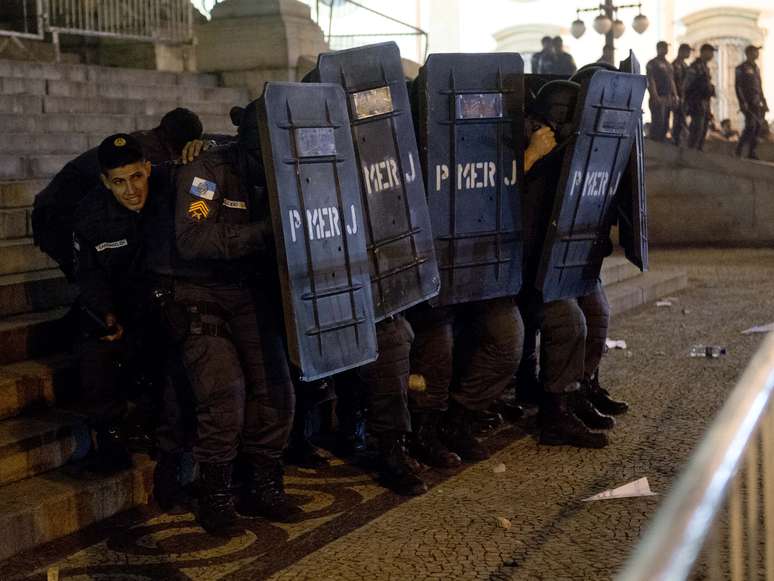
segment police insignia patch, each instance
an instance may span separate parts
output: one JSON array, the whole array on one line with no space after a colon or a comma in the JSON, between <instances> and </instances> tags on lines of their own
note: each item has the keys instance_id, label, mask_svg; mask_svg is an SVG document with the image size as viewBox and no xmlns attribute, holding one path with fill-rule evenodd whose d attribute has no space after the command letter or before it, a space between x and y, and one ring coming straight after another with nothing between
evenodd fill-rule
<instances>
[{"instance_id":1,"label":"police insignia patch","mask_svg":"<svg viewBox=\"0 0 774 581\"><path fill-rule=\"evenodd\" d=\"M189 206L188 211L188 215L193 219L199 221L208 217L210 212L210 209L206 202L202 200L192 201Z\"/></svg>"},{"instance_id":2,"label":"police insignia patch","mask_svg":"<svg viewBox=\"0 0 774 581\"><path fill-rule=\"evenodd\" d=\"M213 182L195 176L189 191L190 194L197 197L208 200L213 200L218 186Z\"/></svg>"},{"instance_id":3,"label":"police insignia patch","mask_svg":"<svg viewBox=\"0 0 774 581\"><path fill-rule=\"evenodd\" d=\"M126 145L126 140L122 137L118 137L113 141L114 146L118 147L122 147Z\"/></svg>"}]
</instances>

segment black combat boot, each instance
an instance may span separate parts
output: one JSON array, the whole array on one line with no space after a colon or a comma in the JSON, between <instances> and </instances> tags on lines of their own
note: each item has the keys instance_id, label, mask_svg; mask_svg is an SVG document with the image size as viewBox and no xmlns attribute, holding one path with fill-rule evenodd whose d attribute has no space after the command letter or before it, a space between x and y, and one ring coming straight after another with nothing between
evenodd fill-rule
<instances>
[{"instance_id":1,"label":"black combat boot","mask_svg":"<svg viewBox=\"0 0 774 581\"><path fill-rule=\"evenodd\" d=\"M612 399L609 393L606 389L602 388L599 382L599 371L589 381L585 382L583 388L586 394L587 399L602 413L610 415L620 415L626 413L630 406L625 402Z\"/></svg>"},{"instance_id":2,"label":"black combat boot","mask_svg":"<svg viewBox=\"0 0 774 581\"><path fill-rule=\"evenodd\" d=\"M412 414L412 423L413 433L411 437L411 454L425 464L438 468L454 468L461 465L461 458L445 446L440 439L438 431L441 413L437 411L429 411Z\"/></svg>"},{"instance_id":3,"label":"black combat boot","mask_svg":"<svg viewBox=\"0 0 774 581\"><path fill-rule=\"evenodd\" d=\"M229 537L234 536L239 533L235 525L237 517L234 508L234 501L232 491L233 464L229 462L224 463L200 463L199 503L197 517L200 524L208 533L216 536Z\"/></svg>"},{"instance_id":4,"label":"black combat boot","mask_svg":"<svg viewBox=\"0 0 774 581\"><path fill-rule=\"evenodd\" d=\"M237 511L243 515L253 517L263 517L271 521L288 523L298 521L303 515L303 510L291 499L286 495L284 485L284 470L281 462L273 458L255 456L248 458L248 476L238 500Z\"/></svg>"},{"instance_id":5,"label":"black combat boot","mask_svg":"<svg viewBox=\"0 0 774 581\"><path fill-rule=\"evenodd\" d=\"M458 404L452 402L446 415L445 421L441 431L443 441L449 449L455 452L466 462L476 462L488 459L490 454L486 446L474 436L476 417L476 412L464 408Z\"/></svg>"},{"instance_id":6,"label":"black combat boot","mask_svg":"<svg viewBox=\"0 0 774 581\"><path fill-rule=\"evenodd\" d=\"M96 427L96 443L97 447L95 459L91 467L94 472L105 475L114 474L132 467L132 461L130 453L127 446L123 430L119 424L109 424Z\"/></svg>"},{"instance_id":7,"label":"black combat boot","mask_svg":"<svg viewBox=\"0 0 774 581\"><path fill-rule=\"evenodd\" d=\"M591 403L587 397L585 390L580 389L571 394L571 405L573 413L588 427L595 430L611 430L615 425L615 421L613 417L602 413Z\"/></svg>"},{"instance_id":8,"label":"black combat boot","mask_svg":"<svg viewBox=\"0 0 774 581\"><path fill-rule=\"evenodd\" d=\"M172 510L177 504L187 504L187 499L184 494L181 479L181 474L182 454L176 453L160 452L157 461L154 471L153 482L153 497L161 509L165 511Z\"/></svg>"},{"instance_id":9,"label":"black combat boot","mask_svg":"<svg viewBox=\"0 0 774 581\"><path fill-rule=\"evenodd\" d=\"M546 445L566 445L584 448L604 448L610 443L606 434L591 431L573 412L571 400L575 396L571 392L561 394L547 394L541 407L539 420L541 427L539 443Z\"/></svg>"},{"instance_id":10,"label":"black combat boot","mask_svg":"<svg viewBox=\"0 0 774 581\"><path fill-rule=\"evenodd\" d=\"M407 452L404 434L397 432L389 432L378 435L379 458L378 456L380 479L384 485L399 495L408 496L416 496L427 492L428 488L426 484L418 474L419 465Z\"/></svg>"}]
</instances>

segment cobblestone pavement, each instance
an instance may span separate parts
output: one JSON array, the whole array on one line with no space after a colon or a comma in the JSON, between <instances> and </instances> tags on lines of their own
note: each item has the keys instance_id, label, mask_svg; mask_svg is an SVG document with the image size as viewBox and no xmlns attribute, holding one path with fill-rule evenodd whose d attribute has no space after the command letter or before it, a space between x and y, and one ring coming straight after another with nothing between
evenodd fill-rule
<instances>
[{"instance_id":1,"label":"cobblestone pavement","mask_svg":"<svg viewBox=\"0 0 774 581\"><path fill-rule=\"evenodd\" d=\"M774 321L774 250L752 249L746 250L673 250L654 253L653 260L659 268L674 266L689 270L690 288L677 296L671 309L649 305L613 320L610 338L627 340L629 350L610 352L603 361L602 381L614 394L629 401L633 410L618 421L610 448L599 451L537 446L532 437L515 429L498 433L493 444L499 450L490 460L447 477L431 474L437 484L424 496L405 501L377 487L367 471L340 464L319 475L311 471L292 471L288 486L307 503L308 519L296 525L270 525L259 520L245 522L246 534L231 541L215 541L203 534L189 515L162 515L152 511L134 513L0 565L0 579L36 571L30 579L44 579L48 566L58 566L63 580L109 579L282 580L441 579L608 580L620 568L658 504L661 496L582 503L582 498L645 476L655 492L664 495L762 338L739 334L748 327ZM696 342L727 346L729 355L718 360L690 359L686 353ZM504 463L504 473L493 470Z\"/></svg>"}]
</instances>

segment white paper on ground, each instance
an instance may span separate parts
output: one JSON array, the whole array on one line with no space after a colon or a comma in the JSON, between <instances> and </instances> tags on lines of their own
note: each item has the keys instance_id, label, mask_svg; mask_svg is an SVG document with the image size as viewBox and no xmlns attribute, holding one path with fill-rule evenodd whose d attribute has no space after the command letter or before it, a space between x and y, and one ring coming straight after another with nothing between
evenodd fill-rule
<instances>
[{"instance_id":1,"label":"white paper on ground","mask_svg":"<svg viewBox=\"0 0 774 581\"><path fill-rule=\"evenodd\" d=\"M651 496L657 496L658 494L651 491L647 476L613 489L609 489L582 500L585 502L601 500Z\"/></svg>"},{"instance_id":2,"label":"white paper on ground","mask_svg":"<svg viewBox=\"0 0 774 581\"><path fill-rule=\"evenodd\" d=\"M673 302L669 300L662 300L656 302L656 307L671 307L673 306Z\"/></svg>"},{"instance_id":3,"label":"white paper on ground","mask_svg":"<svg viewBox=\"0 0 774 581\"><path fill-rule=\"evenodd\" d=\"M756 326L752 327L742 332L743 335L762 333L774 332L774 323L769 323L771 324Z\"/></svg>"},{"instance_id":4,"label":"white paper on ground","mask_svg":"<svg viewBox=\"0 0 774 581\"><path fill-rule=\"evenodd\" d=\"M608 349L627 349L627 345L625 340L620 340L606 339L606 345Z\"/></svg>"}]
</instances>

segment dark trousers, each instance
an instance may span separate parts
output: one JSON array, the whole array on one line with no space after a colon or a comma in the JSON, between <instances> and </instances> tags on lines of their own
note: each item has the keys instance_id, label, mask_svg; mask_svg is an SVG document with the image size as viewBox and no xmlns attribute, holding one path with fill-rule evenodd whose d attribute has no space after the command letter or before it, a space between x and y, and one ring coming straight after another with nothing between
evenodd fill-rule
<instances>
[{"instance_id":1,"label":"dark trousers","mask_svg":"<svg viewBox=\"0 0 774 581\"><path fill-rule=\"evenodd\" d=\"M672 140L675 145L679 146L681 141L682 135L685 130L686 124L686 116L681 103L673 110L672 125Z\"/></svg>"},{"instance_id":2,"label":"dark trousers","mask_svg":"<svg viewBox=\"0 0 774 581\"><path fill-rule=\"evenodd\" d=\"M112 342L102 341L96 338L86 339L81 345L79 365L81 389L85 412L93 426L98 427L120 423L127 411L127 395L124 388L125 384L121 375L121 366L125 367L129 359L129 342L125 339Z\"/></svg>"},{"instance_id":3,"label":"dark trousers","mask_svg":"<svg viewBox=\"0 0 774 581\"><path fill-rule=\"evenodd\" d=\"M201 309L202 334L188 334L182 345L182 357L196 406L197 430L194 458L200 462L231 462L239 451L249 456L262 456L279 460L287 443L293 420L294 396L284 344L276 316L279 309L271 305L267 297L243 286L206 286L177 282L175 286L175 301L184 305L216 305L217 308Z\"/></svg>"},{"instance_id":4,"label":"dark trousers","mask_svg":"<svg viewBox=\"0 0 774 581\"><path fill-rule=\"evenodd\" d=\"M396 316L377 323L376 327L379 356L375 362L357 368L354 372L358 382L366 395L368 410L368 425L370 432L376 435L387 432L396 432L407 433L411 431L411 423L408 405L408 386L410 371L410 357L413 334L410 324L403 316Z\"/></svg>"},{"instance_id":5,"label":"dark trousers","mask_svg":"<svg viewBox=\"0 0 774 581\"><path fill-rule=\"evenodd\" d=\"M665 141L669 123L669 108L665 103L660 100L651 99L649 103L651 114L651 122L649 134L649 138L655 141Z\"/></svg>"},{"instance_id":6,"label":"dark trousers","mask_svg":"<svg viewBox=\"0 0 774 581\"><path fill-rule=\"evenodd\" d=\"M737 145L736 152L738 156L743 156L745 146L749 148L748 157L755 157L758 143L758 139L761 133L764 116L762 112L749 112L745 114L745 125L739 141Z\"/></svg>"},{"instance_id":7,"label":"dark trousers","mask_svg":"<svg viewBox=\"0 0 774 581\"><path fill-rule=\"evenodd\" d=\"M694 149L702 150L704 145L709 124L709 103L704 107L695 107L690 110L690 114L691 120L689 128L689 138L688 147Z\"/></svg>"},{"instance_id":8,"label":"dark trousers","mask_svg":"<svg viewBox=\"0 0 774 581\"><path fill-rule=\"evenodd\" d=\"M541 371L546 391L550 393L564 393L577 390L581 381L590 379L598 369L604 350L609 320L609 306L601 283L594 292L582 297L549 302L543 305L543 321L541 339Z\"/></svg>"},{"instance_id":9,"label":"dark trousers","mask_svg":"<svg viewBox=\"0 0 774 581\"><path fill-rule=\"evenodd\" d=\"M443 411L448 409L449 399L466 409L474 411L486 410L506 389L519 365L524 335L523 324L513 298L503 298L433 309L426 304L412 310L408 316L414 330L415 338L411 354L411 372L423 375L426 382L426 391L411 391L409 395L412 409L418 411L434 410Z\"/></svg>"}]
</instances>

